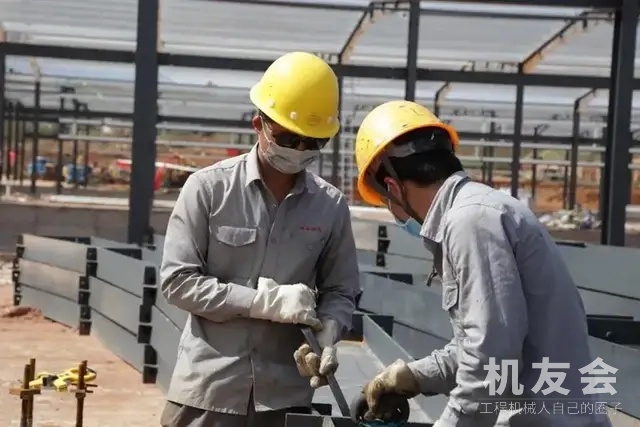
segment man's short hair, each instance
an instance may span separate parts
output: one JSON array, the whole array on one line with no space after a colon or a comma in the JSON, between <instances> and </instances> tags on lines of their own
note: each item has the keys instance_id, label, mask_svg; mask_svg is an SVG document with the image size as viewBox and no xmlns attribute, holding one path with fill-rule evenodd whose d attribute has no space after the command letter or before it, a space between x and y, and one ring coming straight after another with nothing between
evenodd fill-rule
<instances>
[{"instance_id":1,"label":"man's short hair","mask_svg":"<svg viewBox=\"0 0 640 427\"><path fill-rule=\"evenodd\" d=\"M463 170L462 164L451 148L437 147L432 150L412 154L405 157L388 157L389 161L400 181L411 181L420 186L425 187L445 180L456 172ZM395 140L393 144L399 147L414 141L433 138L436 131L436 138L448 138L448 134L440 128L432 127L427 127L411 131ZM375 176L377 182L386 188L384 180L391 176L382 163Z\"/></svg>"}]
</instances>

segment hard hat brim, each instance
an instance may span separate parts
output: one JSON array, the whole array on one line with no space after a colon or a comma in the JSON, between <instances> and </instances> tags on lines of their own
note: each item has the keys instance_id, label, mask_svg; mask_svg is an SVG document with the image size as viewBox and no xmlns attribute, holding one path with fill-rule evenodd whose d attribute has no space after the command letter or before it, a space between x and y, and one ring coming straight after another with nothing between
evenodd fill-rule
<instances>
[{"instance_id":1,"label":"hard hat brim","mask_svg":"<svg viewBox=\"0 0 640 427\"><path fill-rule=\"evenodd\" d=\"M332 138L340 131L340 124L337 119L331 127L325 127L319 132L315 132L304 129L298 125L289 117L284 116L271 106L266 104L264 98L261 94L261 83L257 82L250 90L250 100L256 107L276 123L289 131L302 136L313 138Z\"/></svg>"}]
</instances>

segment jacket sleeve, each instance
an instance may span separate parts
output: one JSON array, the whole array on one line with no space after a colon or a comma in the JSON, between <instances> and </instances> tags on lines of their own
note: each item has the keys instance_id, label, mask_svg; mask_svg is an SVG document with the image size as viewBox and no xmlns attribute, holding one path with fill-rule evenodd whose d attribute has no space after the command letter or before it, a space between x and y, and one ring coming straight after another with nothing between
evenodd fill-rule
<instances>
[{"instance_id":1,"label":"jacket sleeve","mask_svg":"<svg viewBox=\"0 0 640 427\"><path fill-rule=\"evenodd\" d=\"M408 363L408 366L419 383L421 393L426 394L449 394L456 384L457 358L456 354L457 348L453 338L444 348L433 351L430 355L422 359Z\"/></svg>"},{"instance_id":2,"label":"jacket sleeve","mask_svg":"<svg viewBox=\"0 0 640 427\"><path fill-rule=\"evenodd\" d=\"M201 176L194 172L187 180L180 193L168 223L164 246L163 257L160 273L162 283L161 292L169 303L191 313L216 322L222 322L239 317L248 317L249 310L257 290L236 284L220 282L217 278L206 275L206 266L210 236L209 223L210 208L213 196Z\"/></svg>"},{"instance_id":3,"label":"jacket sleeve","mask_svg":"<svg viewBox=\"0 0 640 427\"><path fill-rule=\"evenodd\" d=\"M443 244L458 285L458 304L452 307L454 320L465 338L459 341L458 366L456 377L456 387L451 391L448 403L436 426L441 427L494 426L499 414L492 406L501 396L491 393L486 381L488 372L485 368L493 357L496 364L503 367L500 371L500 381L511 387L513 378L512 371L504 366L503 362L514 362L521 367L522 360L521 355L524 341L528 328L527 308L514 251L517 241L515 221L508 213L493 207L478 205L470 205L452 213L446 224Z\"/></svg>"},{"instance_id":4,"label":"jacket sleeve","mask_svg":"<svg viewBox=\"0 0 640 427\"><path fill-rule=\"evenodd\" d=\"M328 240L318 262L317 285L319 296L317 307L318 317L322 320L330 318L338 322L342 328L342 334L351 327L353 313L356 306L356 296L361 292L357 256L354 238L352 230L350 211L346 201L342 195L337 204L337 214Z\"/></svg>"}]
</instances>

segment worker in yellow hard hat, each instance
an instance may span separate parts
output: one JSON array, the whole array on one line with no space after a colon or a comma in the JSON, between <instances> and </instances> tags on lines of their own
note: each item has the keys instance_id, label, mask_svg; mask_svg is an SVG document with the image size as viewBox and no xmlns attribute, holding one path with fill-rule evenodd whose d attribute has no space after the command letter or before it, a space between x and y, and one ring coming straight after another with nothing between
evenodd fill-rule
<instances>
[{"instance_id":1,"label":"worker in yellow hard hat","mask_svg":"<svg viewBox=\"0 0 640 427\"><path fill-rule=\"evenodd\" d=\"M453 326L453 339L444 347L419 360L408 363L398 360L372 379L363 389L368 405L367 419L383 418L387 409L384 397L392 393L408 396L442 394L449 396L447 404L435 427L508 425L513 426L579 427L611 426L607 415L592 411L553 411L558 402L578 408L596 404L598 394L584 395L580 369L591 365L585 310L576 286L553 239L525 204L506 194L470 179L456 155L460 140L456 131L423 106L407 101L391 101L377 107L366 116L357 133L355 154L358 171L358 189L363 199L370 204L388 207L400 225L410 234L423 239L434 260L432 278L439 276L442 289L442 308L448 312ZM542 376L549 367L559 372L562 387L541 387L553 380ZM522 409L525 403L528 407L512 415L503 409ZM496 386L508 386L501 393Z\"/></svg>"},{"instance_id":2,"label":"worker in yellow hard hat","mask_svg":"<svg viewBox=\"0 0 640 427\"><path fill-rule=\"evenodd\" d=\"M326 384L326 375L338 367L335 344L350 326L356 295L360 292L357 259L347 200L340 191L306 168L319 157L320 151L339 130L338 106L339 96L338 80L330 66L316 55L295 51L282 56L271 64L249 93L257 112L252 122L258 142L249 153L227 159L193 173L185 182L168 223L161 269L162 293L167 301L190 314L184 328L161 422L164 427L284 427L286 412L310 412L313 389ZM323 349L322 354L314 354L304 340L300 326L312 327Z\"/></svg>"}]
</instances>

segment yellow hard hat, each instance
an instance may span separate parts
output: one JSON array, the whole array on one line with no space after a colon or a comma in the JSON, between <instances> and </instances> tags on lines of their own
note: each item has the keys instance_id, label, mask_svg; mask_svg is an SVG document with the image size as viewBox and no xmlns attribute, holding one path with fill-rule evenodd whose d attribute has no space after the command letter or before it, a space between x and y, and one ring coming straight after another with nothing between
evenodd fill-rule
<instances>
[{"instance_id":1,"label":"yellow hard hat","mask_svg":"<svg viewBox=\"0 0 640 427\"><path fill-rule=\"evenodd\" d=\"M358 170L357 187L362 199L369 204L380 206L384 205L384 201L379 193L372 188L367 181L369 169L376 158L394 141L399 137L409 132L420 128L431 127L437 127L446 131L449 135L455 152L459 143L459 137L454 128L442 122L427 108L414 102L401 100L387 102L378 106L367 115L360 126L356 137L355 148L356 165Z\"/></svg>"},{"instance_id":2,"label":"yellow hard hat","mask_svg":"<svg viewBox=\"0 0 640 427\"><path fill-rule=\"evenodd\" d=\"M314 138L330 138L336 135L340 127L338 114L339 102L339 92L338 79L330 66L322 59L312 54L303 52L292 52L282 56L272 63L265 72L260 81L250 90L250 99L257 108L278 124L290 131L303 136Z\"/></svg>"}]
</instances>

